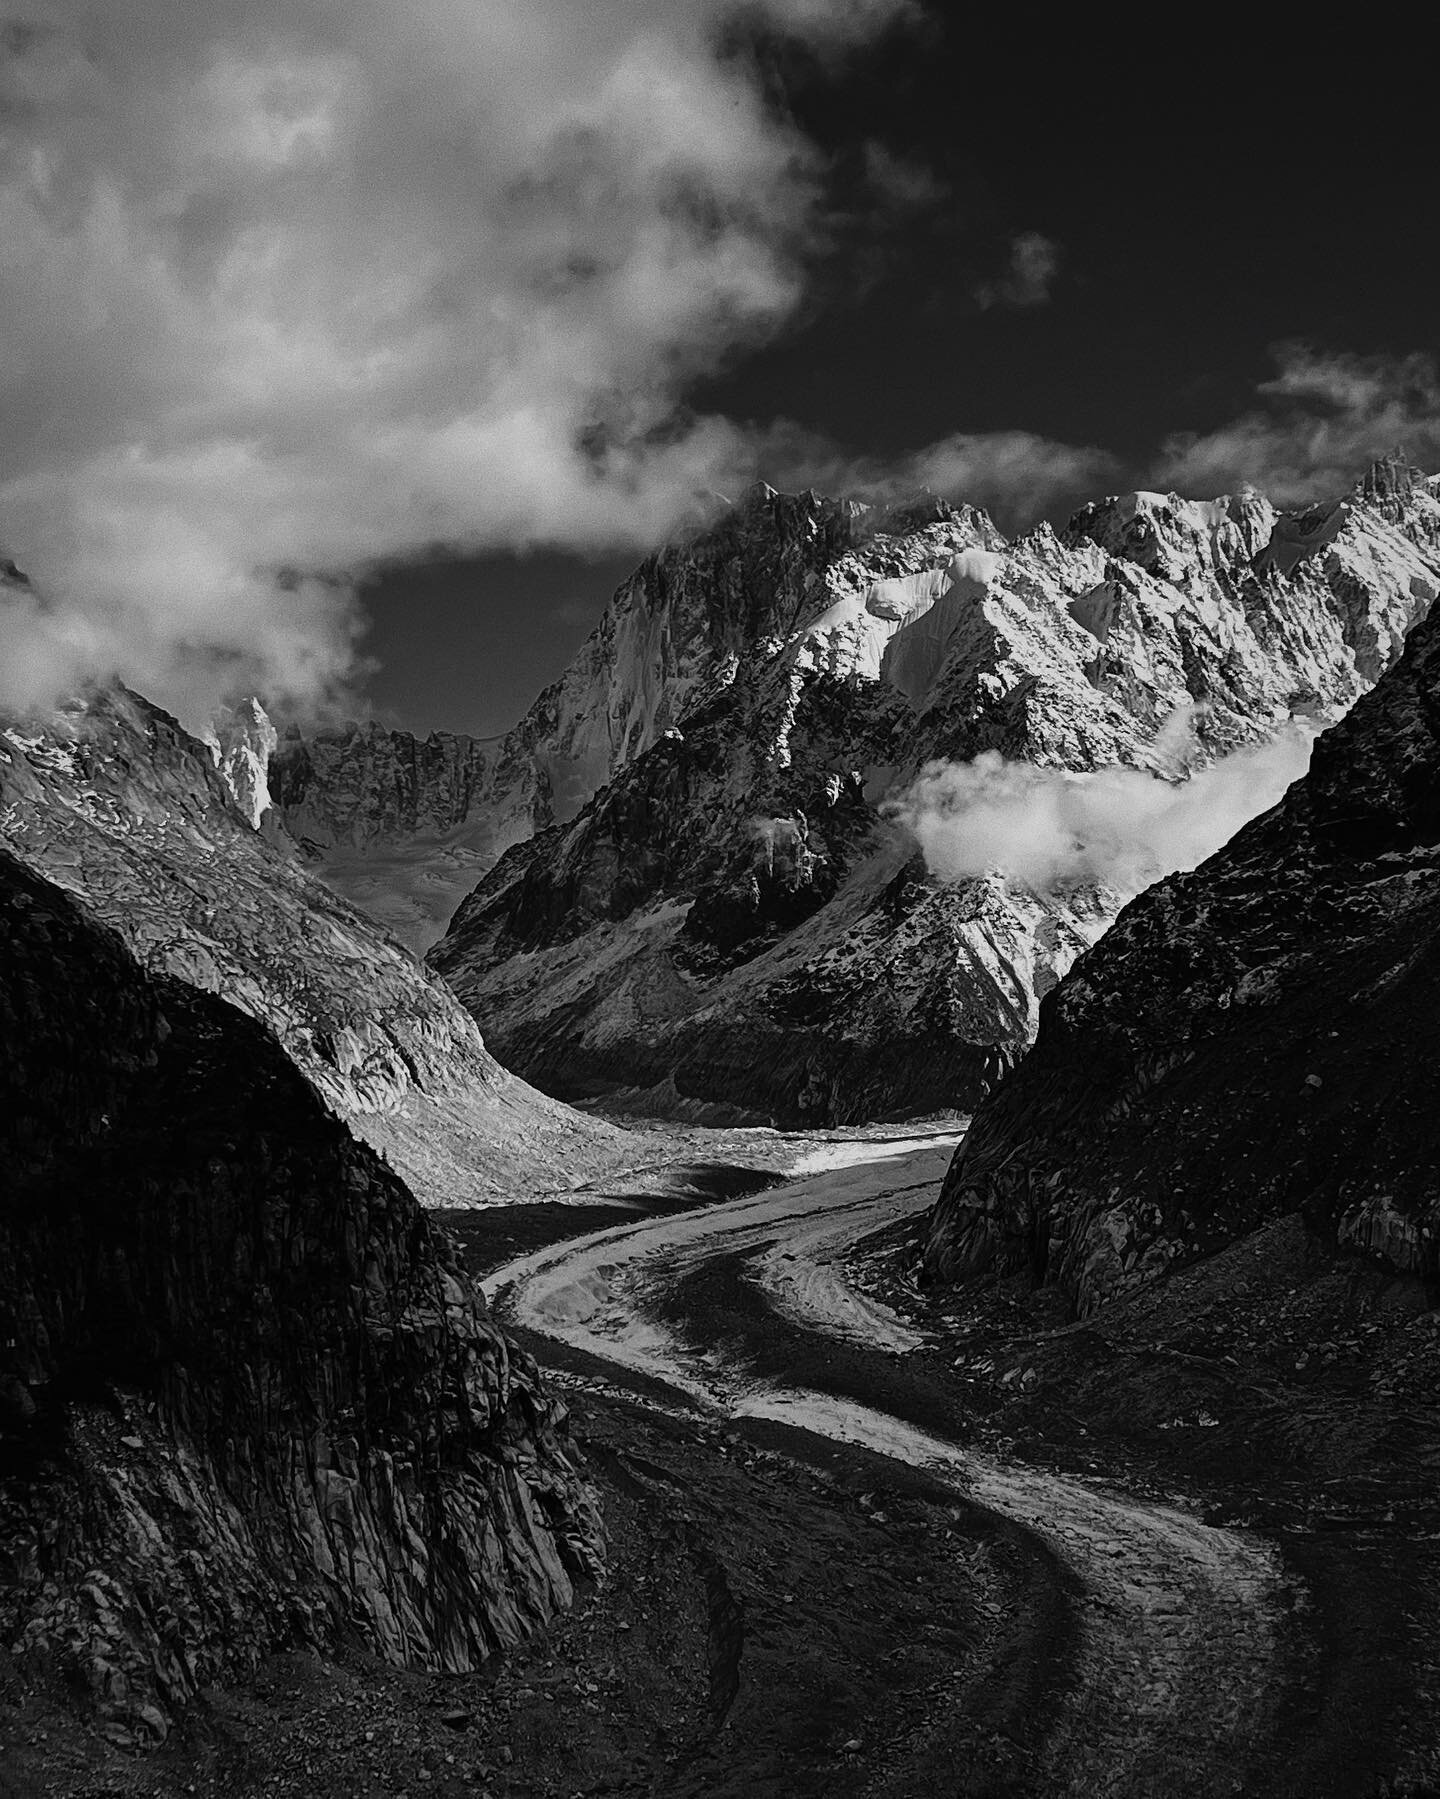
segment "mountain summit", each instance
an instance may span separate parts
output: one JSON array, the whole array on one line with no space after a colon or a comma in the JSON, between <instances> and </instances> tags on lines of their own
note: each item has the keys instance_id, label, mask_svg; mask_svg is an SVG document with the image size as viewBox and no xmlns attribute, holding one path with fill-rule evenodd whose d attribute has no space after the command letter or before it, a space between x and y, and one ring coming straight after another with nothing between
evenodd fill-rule
<instances>
[{"instance_id":1,"label":"mountain summit","mask_svg":"<svg viewBox=\"0 0 1440 1799\"><path fill-rule=\"evenodd\" d=\"M1191 769L1267 739L1294 717L1320 722L1341 715L1390 665L1440 589L1440 507L1432 481L1391 461L1332 503L1285 513L1253 491L1203 502L1141 491L1084 507L1059 535L1046 524L1011 543L982 512L932 500L888 514L814 495L755 490L700 537L652 555L619 590L573 666L506 742L527 744L531 768L549 767L554 824L512 848L462 905L430 959L479 1018L502 1059L554 1094L660 1089L792 1120L839 1121L977 1103L1033 1040L1038 1000L1108 925L1126 896L1098 880L1027 886L1001 872L937 872L887 805L933 768L991 754L1071 774L1121 767L1174 777L1173 721L1192 719Z\"/></svg>"}]
</instances>

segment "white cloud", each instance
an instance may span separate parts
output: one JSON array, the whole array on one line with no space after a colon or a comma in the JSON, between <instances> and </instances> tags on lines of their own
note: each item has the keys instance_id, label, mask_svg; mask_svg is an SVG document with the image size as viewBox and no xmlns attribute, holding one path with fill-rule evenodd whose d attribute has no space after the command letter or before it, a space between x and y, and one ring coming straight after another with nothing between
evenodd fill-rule
<instances>
[{"instance_id":1,"label":"white cloud","mask_svg":"<svg viewBox=\"0 0 1440 1799\"><path fill-rule=\"evenodd\" d=\"M39 22L0 29L0 409L0 539L48 596L47 609L22 596L1 615L0 704L24 704L111 667L192 716L238 686L315 702L354 669L354 611L334 582L275 582L276 570L343 571L440 541L486 546L640 546L663 534L697 488L728 482L750 455L742 434L722 419L676 423L684 382L776 327L797 304L817 220L821 176L814 150L767 110L750 66L716 48L725 0L346 0L45 0ZM832 49L903 14L907 0L767 0L758 11Z\"/></svg>"},{"instance_id":2,"label":"white cloud","mask_svg":"<svg viewBox=\"0 0 1440 1799\"><path fill-rule=\"evenodd\" d=\"M1123 476L1119 460L1098 447L1070 444L1022 430L951 434L910 454L886 460L849 454L830 442L791 424L782 424L752 435L753 454L771 482L786 487L806 486L883 503L906 499L927 490L952 501L963 501L991 509L1003 527L1028 527L1042 513L1074 506Z\"/></svg>"},{"instance_id":3,"label":"white cloud","mask_svg":"<svg viewBox=\"0 0 1440 1799\"><path fill-rule=\"evenodd\" d=\"M1298 343L1276 347L1278 374L1258 387L1259 405L1210 432L1175 435L1168 440L1146 484L1212 496L1250 482L1279 504L1298 504L1343 492L1373 459L1398 446L1426 467L1440 462L1440 373L1432 356L1421 354L1394 357L1322 352Z\"/></svg>"},{"instance_id":4,"label":"white cloud","mask_svg":"<svg viewBox=\"0 0 1440 1799\"><path fill-rule=\"evenodd\" d=\"M954 434L890 465L859 459L794 427L753 428L684 411L687 384L795 315L812 255L833 242L819 152L768 109L753 65L716 47L737 11L804 33L825 57L917 12L907 0L411 0L35 0L35 20L0 24L0 541L44 595L0 588L0 706L39 702L88 675L117 672L193 719L234 691L259 687L280 705L322 703L357 670L357 613L343 577L441 542L469 548L643 549L668 532L701 490L733 491L754 475L894 498L926 486L1021 523L1123 480L1105 452L1020 431ZM1171 441L1145 482L1208 492L1253 479L1284 501L1338 488L1397 438L1422 457L1440 454L1440 381L1427 358L1386 361L1289 350L1254 410L1220 431ZM874 144L866 150L863 201L904 212L935 200L929 177ZM1058 252L1039 232L1019 236L992 303L1035 305L1048 293Z\"/></svg>"},{"instance_id":5,"label":"white cloud","mask_svg":"<svg viewBox=\"0 0 1440 1799\"><path fill-rule=\"evenodd\" d=\"M910 459L905 477L944 495L968 499L1001 512L1017 512L1028 520L1060 504L1088 496L1113 478L1117 465L1113 456L1092 446L1071 445L1021 430L971 434L956 433L931 445Z\"/></svg>"},{"instance_id":6,"label":"white cloud","mask_svg":"<svg viewBox=\"0 0 1440 1799\"><path fill-rule=\"evenodd\" d=\"M1191 869L1221 848L1245 823L1277 803L1291 783L1306 774L1316 728L1297 718L1269 742L1233 753L1177 782L1135 769L1113 768L1082 775L1010 761L992 750L965 764L932 763L890 811L917 838L931 871L946 881L996 872L1044 892L1075 881L1098 882L1127 897L1176 871ZM1180 719L1157 748L1159 761L1183 769L1189 720Z\"/></svg>"},{"instance_id":7,"label":"white cloud","mask_svg":"<svg viewBox=\"0 0 1440 1799\"><path fill-rule=\"evenodd\" d=\"M975 297L982 310L998 306L1016 309L1031 309L1047 303L1060 268L1061 253L1059 244L1034 230L1017 235L1011 240L1009 261L1004 274L996 279L982 283L976 290Z\"/></svg>"},{"instance_id":8,"label":"white cloud","mask_svg":"<svg viewBox=\"0 0 1440 1799\"><path fill-rule=\"evenodd\" d=\"M885 500L907 497L922 489L990 508L1006 528L1024 528L1041 514L1055 514L1097 494L1141 487L1205 498L1254 484L1279 505L1300 505L1345 493L1373 459L1399 447L1426 469L1440 465L1440 370L1428 354L1388 357L1325 353L1290 343L1276 348L1277 374L1256 388L1257 405L1209 433L1172 436L1145 466L1125 462L1099 446L1067 443L1022 430L953 434L889 463L848 455L789 426L772 429L757 452L774 479L787 479Z\"/></svg>"}]
</instances>

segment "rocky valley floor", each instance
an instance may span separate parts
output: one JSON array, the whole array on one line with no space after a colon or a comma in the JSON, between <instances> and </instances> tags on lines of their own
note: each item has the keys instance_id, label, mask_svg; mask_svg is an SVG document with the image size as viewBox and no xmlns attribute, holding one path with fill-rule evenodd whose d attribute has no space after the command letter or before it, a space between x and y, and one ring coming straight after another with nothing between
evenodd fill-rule
<instances>
[{"instance_id":1,"label":"rocky valley floor","mask_svg":"<svg viewBox=\"0 0 1440 1799\"><path fill-rule=\"evenodd\" d=\"M449 1215L471 1270L564 1391L605 1506L612 1571L546 1639L470 1678L400 1673L356 1652L328 1664L297 1653L273 1657L253 1683L209 1692L162 1751L135 1758L77 1726L63 1696L36 1683L19 1660L0 1670L0 1795L698 1794L1238 1794L1423 1799L1440 1783L1440 1318L1421 1289L1324 1254L1292 1220L1083 1323L1020 1283L928 1296L914 1286L913 1217L931 1200L954 1133L943 1122L877 1143L851 1132L800 1141L758 1131L647 1132L633 1178Z\"/></svg>"}]
</instances>

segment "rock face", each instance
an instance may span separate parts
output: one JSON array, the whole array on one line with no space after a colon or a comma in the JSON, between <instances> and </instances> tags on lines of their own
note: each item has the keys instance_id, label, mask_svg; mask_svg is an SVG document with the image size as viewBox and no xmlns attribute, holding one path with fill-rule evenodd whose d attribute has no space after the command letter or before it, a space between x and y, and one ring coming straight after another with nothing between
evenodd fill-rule
<instances>
[{"instance_id":1,"label":"rock face","mask_svg":"<svg viewBox=\"0 0 1440 1799\"><path fill-rule=\"evenodd\" d=\"M555 726L568 778L608 779L576 815L512 849L466 901L429 959L484 1023L501 1059L554 1093L568 1095L673 1081L682 1096L739 1103L788 1120L845 1120L978 1102L1032 1041L1038 1000L1112 920L1120 896L1092 886L1044 896L991 877L937 881L883 803L929 765L991 751L1059 769L1167 768L1161 729L1178 710L1195 712L1199 762L1268 736L1294 713L1335 717L1376 680L1440 590L1440 507L1431 482L1390 462L1341 500L1300 515L1281 514L1254 492L1201 503L1143 492L1084 508L1060 537L1046 525L1010 544L981 512L930 501L882 517L854 504L758 489L696 541L654 555L620 591L558 695Z\"/></svg>"},{"instance_id":2,"label":"rock face","mask_svg":"<svg viewBox=\"0 0 1440 1799\"><path fill-rule=\"evenodd\" d=\"M258 701L252 698L234 709L230 716L216 722L211 750L229 798L253 829L260 830L271 811L272 801L269 784L270 765L279 735Z\"/></svg>"},{"instance_id":3,"label":"rock face","mask_svg":"<svg viewBox=\"0 0 1440 1799\"><path fill-rule=\"evenodd\" d=\"M456 906L507 847L531 834L535 823L535 794L497 792L496 765L479 739L437 732L424 739L373 723L305 736L293 727L272 746L266 762L272 813L324 881L421 955L442 933Z\"/></svg>"},{"instance_id":4,"label":"rock face","mask_svg":"<svg viewBox=\"0 0 1440 1799\"><path fill-rule=\"evenodd\" d=\"M620 588L562 679L543 690L514 728L496 740L435 733L423 740L373 724L309 735L289 729L268 760L275 814L327 882L421 954L442 935L457 905L506 850L557 823L568 822L616 772L664 737L695 698L715 682L728 683L759 642L782 643L805 601L810 568L795 532L737 534L722 527L687 548L654 555ZM852 505L836 509L835 545L844 538L845 520L864 511ZM784 502L764 487L751 495L749 505Z\"/></svg>"},{"instance_id":5,"label":"rock face","mask_svg":"<svg viewBox=\"0 0 1440 1799\"><path fill-rule=\"evenodd\" d=\"M346 842L358 847L429 830L442 835L465 823L484 791L487 762L480 740L450 733L433 733L425 740L372 723L306 738L293 727L281 743L271 744L270 773L272 796L293 834L326 846Z\"/></svg>"},{"instance_id":6,"label":"rock face","mask_svg":"<svg viewBox=\"0 0 1440 1799\"><path fill-rule=\"evenodd\" d=\"M1440 616L1416 628L1398 665L1316 744L1310 775L1201 868L1151 888L1127 909L1107 938L1045 1002L1037 1047L979 1114L949 1173L926 1234L926 1266L933 1280L1020 1269L1065 1286L1083 1312L1293 1211L1332 1241L1429 1280L1440 1276L1440 1132L1430 1060L1440 1002Z\"/></svg>"},{"instance_id":7,"label":"rock face","mask_svg":"<svg viewBox=\"0 0 1440 1799\"><path fill-rule=\"evenodd\" d=\"M100 692L43 727L0 729L0 838L23 861L76 895L122 935L144 966L217 993L270 1027L317 1093L394 1162L421 1200L454 1205L545 1181L566 1185L609 1152L616 1135L529 1089L494 1062L473 1021L446 988L374 923L306 873L264 827L268 720L252 708L223 723L209 747L141 698L118 689Z\"/></svg>"},{"instance_id":8,"label":"rock face","mask_svg":"<svg viewBox=\"0 0 1440 1799\"><path fill-rule=\"evenodd\" d=\"M542 1392L534 1366L509 1344L402 1182L330 1115L266 1028L193 985L145 973L119 938L0 850L0 1018L10 1050L0 1069L0 1632L7 1651L47 1660L120 1741L161 1738L190 1694L286 1640L321 1647L349 1628L394 1662L462 1671L569 1604L575 1578L598 1572L599 1522L564 1440L563 1411Z\"/></svg>"}]
</instances>

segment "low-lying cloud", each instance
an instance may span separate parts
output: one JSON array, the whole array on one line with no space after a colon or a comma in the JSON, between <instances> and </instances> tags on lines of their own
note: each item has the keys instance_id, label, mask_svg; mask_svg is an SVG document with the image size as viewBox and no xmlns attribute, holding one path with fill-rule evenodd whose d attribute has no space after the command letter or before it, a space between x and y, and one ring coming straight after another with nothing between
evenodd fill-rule
<instances>
[{"instance_id":1,"label":"low-lying cloud","mask_svg":"<svg viewBox=\"0 0 1440 1799\"><path fill-rule=\"evenodd\" d=\"M930 870L943 881L996 873L1046 893L1077 883L1097 883L1129 898L1169 874L1194 868L1225 845L1242 826L1277 803L1291 783L1306 774L1316 730L1307 720L1294 719L1270 741L1235 752L1179 780L1118 766L1083 775L1011 761L993 750L963 764L932 763L889 811L918 840ZM1158 759L1183 761L1184 721L1180 721Z\"/></svg>"}]
</instances>

